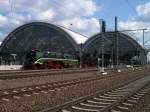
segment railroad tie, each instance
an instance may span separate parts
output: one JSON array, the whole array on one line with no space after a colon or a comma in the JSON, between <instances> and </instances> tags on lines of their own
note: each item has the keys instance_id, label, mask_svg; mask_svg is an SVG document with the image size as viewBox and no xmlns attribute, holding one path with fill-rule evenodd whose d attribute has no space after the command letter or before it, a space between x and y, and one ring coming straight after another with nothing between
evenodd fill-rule
<instances>
[{"instance_id":1,"label":"railroad tie","mask_svg":"<svg viewBox=\"0 0 150 112\"><path fill-rule=\"evenodd\" d=\"M139 98L137 97L132 97L134 96L130 97L130 98L135 100L139 100Z\"/></svg>"},{"instance_id":2,"label":"railroad tie","mask_svg":"<svg viewBox=\"0 0 150 112\"><path fill-rule=\"evenodd\" d=\"M37 95L41 93L34 92L33 94Z\"/></svg>"},{"instance_id":3,"label":"railroad tie","mask_svg":"<svg viewBox=\"0 0 150 112\"><path fill-rule=\"evenodd\" d=\"M110 93L120 94L123 93L127 93L129 91L122 91L124 90L120 91L114 90Z\"/></svg>"},{"instance_id":4,"label":"railroad tie","mask_svg":"<svg viewBox=\"0 0 150 112\"><path fill-rule=\"evenodd\" d=\"M24 88L20 90L24 92L28 90L25 90Z\"/></svg>"},{"instance_id":5,"label":"railroad tie","mask_svg":"<svg viewBox=\"0 0 150 112\"><path fill-rule=\"evenodd\" d=\"M85 103L80 103L80 105L90 107L103 108L106 106L100 105L93 105Z\"/></svg>"},{"instance_id":6,"label":"railroad tie","mask_svg":"<svg viewBox=\"0 0 150 112\"><path fill-rule=\"evenodd\" d=\"M56 90L52 89L48 89L49 92L54 92Z\"/></svg>"},{"instance_id":7,"label":"railroad tie","mask_svg":"<svg viewBox=\"0 0 150 112\"><path fill-rule=\"evenodd\" d=\"M55 84L54 82L53 86L57 86L56 82Z\"/></svg>"},{"instance_id":8,"label":"railroad tie","mask_svg":"<svg viewBox=\"0 0 150 112\"><path fill-rule=\"evenodd\" d=\"M37 86L36 89L41 89L41 88Z\"/></svg>"},{"instance_id":9,"label":"railroad tie","mask_svg":"<svg viewBox=\"0 0 150 112\"><path fill-rule=\"evenodd\" d=\"M11 91L14 93L18 93L19 92L15 90Z\"/></svg>"},{"instance_id":10,"label":"railroad tie","mask_svg":"<svg viewBox=\"0 0 150 112\"><path fill-rule=\"evenodd\" d=\"M24 96L29 97L32 95L26 94L24 94Z\"/></svg>"},{"instance_id":11,"label":"railroad tie","mask_svg":"<svg viewBox=\"0 0 150 112\"><path fill-rule=\"evenodd\" d=\"M56 91L61 91L61 88L55 88Z\"/></svg>"},{"instance_id":12,"label":"railroad tie","mask_svg":"<svg viewBox=\"0 0 150 112\"><path fill-rule=\"evenodd\" d=\"M136 103L138 102L136 100L132 100L130 99L126 101Z\"/></svg>"},{"instance_id":13,"label":"railroad tie","mask_svg":"<svg viewBox=\"0 0 150 112\"><path fill-rule=\"evenodd\" d=\"M148 90L142 91L144 95L147 94L150 90L150 89Z\"/></svg>"},{"instance_id":14,"label":"railroad tie","mask_svg":"<svg viewBox=\"0 0 150 112\"><path fill-rule=\"evenodd\" d=\"M39 92L47 94L49 92L45 91L41 91Z\"/></svg>"},{"instance_id":15,"label":"railroad tie","mask_svg":"<svg viewBox=\"0 0 150 112\"><path fill-rule=\"evenodd\" d=\"M94 98L96 100L100 101L104 101L113 102L118 100L106 99Z\"/></svg>"},{"instance_id":16,"label":"railroad tie","mask_svg":"<svg viewBox=\"0 0 150 112\"><path fill-rule=\"evenodd\" d=\"M124 95L116 94L109 94L105 93L104 95L106 96L113 97L120 97Z\"/></svg>"},{"instance_id":17,"label":"railroad tie","mask_svg":"<svg viewBox=\"0 0 150 112\"><path fill-rule=\"evenodd\" d=\"M121 95L126 93L128 92L107 92L107 94L114 95Z\"/></svg>"},{"instance_id":18,"label":"railroad tie","mask_svg":"<svg viewBox=\"0 0 150 112\"><path fill-rule=\"evenodd\" d=\"M112 104L109 102L98 102L90 100L87 100L87 102L92 103L98 104L107 105Z\"/></svg>"},{"instance_id":19,"label":"railroad tie","mask_svg":"<svg viewBox=\"0 0 150 112\"><path fill-rule=\"evenodd\" d=\"M62 109L61 112L72 112L65 109Z\"/></svg>"},{"instance_id":20,"label":"railroad tie","mask_svg":"<svg viewBox=\"0 0 150 112\"><path fill-rule=\"evenodd\" d=\"M136 95L143 96L145 94L141 93L136 93Z\"/></svg>"},{"instance_id":21,"label":"railroad tie","mask_svg":"<svg viewBox=\"0 0 150 112\"><path fill-rule=\"evenodd\" d=\"M143 95L139 95L135 94L134 97L141 98L142 96Z\"/></svg>"},{"instance_id":22,"label":"railroad tie","mask_svg":"<svg viewBox=\"0 0 150 112\"><path fill-rule=\"evenodd\" d=\"M119 110L114 110L114 109L109 112L123 112Z\"/></svg>"},{"instance_id":23,"label":"railroad tie","mask_svg":"<svg viewBox=\"0 0 150 112\"><path fill-rule=\"evenodd\" d=\"M35 90L32 88L27 88L30 90Z\"/></svg>"},{"instance_id":24,"label":"railroad tie","mask_svg":"<svg viewBox=\"0 0 150 112\"><path fill-rule=\"evenodd\" d=\"M10 99L4 98L1 99L1 100L9 102L7 101L10 101Z\"/></svg>"},{"instance_id":25,"label":"railroad tie","mask_svg":"<svg viewBox=\"0 0 150 112\"><path fill-rule=\"evenodd\" d=\"M77 110L85 111L92 112L99 112L99 110L97 109L91 109L83 108L75 106L73 106L70 108Z\"/></svg>"},{"instance_id":26,"label":"railroad tie","mask_svg":"<svg viewBox=\"0 0 150 112\"><path fill-rule=\"evenodd\" d=\"M2 93L8 95L6 94L11 94L9 92L5 91Z\"/></svg>"},{"instance_id":27,"label":"railroad tie","mask_svg":"<svg viewBox=\"0 0 150 112\"><path fill-rule=\"evenodd\" d=\"M113 99L118 99L118 97L112 97L99 95L100 98L112 99L115 100Z\"/></svg>"},{"instance_id":28,"label":"railroad tie","mask_svg":"<svg viewBox=\"0 0 150 112\"><path fill-rule=\"evenodd\" d=\"M68 89L65 87L59 87L62 89Z\"/></svg>"},{"instance_id":29,"label":"railroad tie","mask_svg":"<svg viewBox=\"0 0 150 112\"><path fill-rule=\"evenodd\" d=\"M52 87L52 85L48 85L48 87Z\"/></svg>"},{"instance_id":30,"label":"railroad tie","mask_svg":"<svg viewBox=\"0 0 150 112\"><path fill-rule=\"evenodd\" d=\"M124 106L116 106L120 109L127 110L129 110L129 108Z\"/></svg>"},{"instance_id":31,"label":"railroad tie","mask_svg":"<svg viewBox=\"0 0 150 112\"><path fill-rule=\"evenodd\" d=\"M47 87L44 85L40 87L45 88Z\"/></svg>"},{"instance_id":32,"label":"railroad tie","mask_svg":"<svg viewBox=\"0 0 150 112\"><path fill-rule=\"evenodd\" d=\"M121 103L124 105L129 106L133 106L133 104L129 103Z\"/></svg>"},{"instance_id":33,"label":"railroad tie","mask_svg":"<svg viewBox=\"0 0 150 112\"><path fill-rule=\"evenodd\" d=\"M21 99L21 97L19 96L13 96L14 99Z\"/></svg>"}]
</instances>

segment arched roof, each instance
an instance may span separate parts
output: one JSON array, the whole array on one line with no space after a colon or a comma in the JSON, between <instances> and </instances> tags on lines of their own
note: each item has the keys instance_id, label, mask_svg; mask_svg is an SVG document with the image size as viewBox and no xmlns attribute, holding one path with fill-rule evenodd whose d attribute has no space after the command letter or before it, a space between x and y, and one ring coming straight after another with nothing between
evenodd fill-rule
<instances>
[{"instance_id":1,"label":"arched roof","mask_svg":"<svg viewBox=\"0 0 150 112\"><path fill-rule=\"evenodd\" d=\"M77 44L81 44L82 42L82 44L86 42L88 39L89 38L83 35L73 31L65 27L57 25L57 26L61 28L65 31L70 35L71 35L71 37L75 40Z\"/></svg>"},{"instance_id":2,"label":"arched roof","mask_svg":"<svg viewBox=\"0 0 150 112\"><path fill-rule=\"evenodd\" d=\"M117 34L119 42L119 48L126 48L121 51L120 49L120 52L124 53L128 53L130 51L132 52L134 50L141 50L145 51L146 50L131 37L123 33L118 32ZM108 45L106 49L107 49L111 50L114 39L113 41L114 36L115 38L115 33L113 32L108 32L104 33L99 33L93 36L86 41L83 47L83 51L89 51L88 47L89 49L89 45L90 47L94 42L98 41L102 41L100 40L103 36L105 39L105 43L107 43L107 45Z\"/></svg>"},{"instance_id":3,"label":"arched roof","mask_svg":"<svg viewBox=\"0 0 150 112\"><path fill-rule=\"evenodd\" d=\"M78 50L78 44L83 43L87 40L87 37L84 36L70 30L62 26L57 25L43 22L31 22L33 23L28 23L21 26L17 28L8 35L4 40L1 45L1 51L6 47L8 42L11 41L12 38L16 38L15 35L24 29L29 27L33 25L34 27L34 25L43 26L49 28L51 28L57 30L57 31L62 33L70 42L73 46L75 50Z\"/></svg>"},{"instance_id":4,"label":"arched roof","mask_svg":"<svg viewBox=\"0 0 150 112\"><path fill-rule=\"evenodd\" d=\"M143 47L139 44L138 44L136 40L135 40L131 37L130 36L123 33L119 33L118 31L117 35L118 33L118 37L120 37L124 39L129 41L129 43L136 47L138 46L139 48L143 49ZM102 37L102 33L99 33L93 36L87 40L84 46L85 49L86 47L87 46L91 43L99 38L100 38ZM114 38L115 34L114 32L107 32L105 33L104 34L104 39L106 37L109 41L109 37L112 37L113 36Z\"/></svg>"}]
</instances>

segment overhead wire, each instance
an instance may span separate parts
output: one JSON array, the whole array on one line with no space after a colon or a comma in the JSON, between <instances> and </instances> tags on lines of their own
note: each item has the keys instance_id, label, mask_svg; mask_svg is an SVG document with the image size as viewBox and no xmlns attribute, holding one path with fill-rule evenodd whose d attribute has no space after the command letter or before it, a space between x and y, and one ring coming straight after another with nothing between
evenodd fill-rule
<instances>
[{"instance_id":1,"label":"overhead wire","mask_svg":"<svg viewBox=\"0 0 150 112\"><path fill-rule=\"evenodd\" d=\"M60 2L60 1L57 1L57 0L51 0L53 2L53 4L56 7L62 8L63 10L68 10L66 5L63 5L63 3ZM72 13L76 14L78 16L79 13L76 11L74 9ZM69 24L71 27L74 24L70 22L70 24ZM56 23L57 21L55 21L53 23L55 23L57 25L58 23ZM64 14L63 16L65 16ZM64 26L63 26L64 27ZM70 28L70 27L69 27ZM71 30L71 29L70 29Z\"/></svg>"},{"instance_id":2,"label":"overhead wire","mask_svg":"<svg viewBox=\"0 0 150 112\"><path fill-rule=\"evenodd\" d=\"M65 11L67 8L67 6L62 4L60 1L52 0L50 1L53 1L53 5L57 6L55 7L60 7L64 9ZM15 5L14 7L13 0L9 0L10 7L10 11L13 18L14 9ZM105 13L108 17L113 18L115 17L111 14L107 12L102 12ZM126 20L118 16L118 18L124 21ZM77 14L78 16L78 12L77 12L73 10L75 12L71 12Z\"/></svg>"},{"instance_id":3,"label":"overhead wire","mask_svg":"<svg viewBox=\"0 0 150 112\"><path fill-rule=\"evenodd\" d=\"M8 0L8 1L10 8L10 12L9 13L12 20L14 16L14 10L15 6L14 5L13 0Z\"/></svg>"},{"instance_id":4,"label":"overhead wire","mask_svg":"<svg viewBox=\"0 0 150 112\"><path fill-rule=\"evenodd\" d=\"M61 7L62 9L67 10L67 6L62 4L61 2L54 0L52 0L54 5L57 7ZM116 17L108 12L104 11L102 12L106 14L105 15L109 17L110 18L114 19ZM77 15L79 14L79 13L73 10L72 14L73 13ZM124 21L126 20L121 18L121 17L118 18L122 19Z\"/></svg>"},{"instance_id":5,"label":"overhead wire","mask_svg":"<svg viewBox=\"0 0 150 112\"><path fill-rule=\"evenodd\" d=\"M15 3L14 5L13 0L9 0L8 3L9 1L10 9L10 13L13 18L14 11L15 5L14 7Z\"/></svg>"},{"instance_id":6,"label":"overhead wire","mask_svg":"<svg viewBox=\"0 0 150 112\"><path fill-rule=\"evenodd\" d=\"M68 10L67 7L68 9L67 5L62 5L64 4L60 2L55 0L50 0L53 1L53 5L57 6L55 7L60 7L65 10ZM78 16L79 16L79 12L77 10L73 10L73 12L71 13L73 13ZM73 25L74 25L71 21L68 25L72 26ZM66 28L69 29L71 30L71 27L68 27L70 28ZM79 3L78 5L80 5ZM98 19L97 18L97 20L98 20ZM56 22L56 24L57 24L57 23ZM63 27L64 27L64 26L63 25ZM75 32L76 32L76 31L75 30ZM79 33L79 32L78 31L78 33ZM85 35L84 34L84 36L85 36Z\"/></svg>"},{"instance_id":7,"label":"overhead wire","mask_svg":"<svg viewBox=\"0 0 150 112\"><path fill-rule=\"evenodd\" d=\"M62 6L60 7L66 10L68 8L62 4L62 3L55 0L52 1L54 2L55 6L59 7ZM132 10L136 15L137 13L137 12L131 3L127 0L125 0L128 5ZM113 18L115 17L111 14L107 12L102 12L106 14L106 16L111 17L109 18ZM125 21L127 20L123 18L118 16L119 19L123 21ZM72 12L78 15L78 13L76 11ZM134 33L133 33L132 36L136 34ZM138 38L137 35L136 38ZM141 3L141 0L140 1Z\"/></svg>"}]
</instances>

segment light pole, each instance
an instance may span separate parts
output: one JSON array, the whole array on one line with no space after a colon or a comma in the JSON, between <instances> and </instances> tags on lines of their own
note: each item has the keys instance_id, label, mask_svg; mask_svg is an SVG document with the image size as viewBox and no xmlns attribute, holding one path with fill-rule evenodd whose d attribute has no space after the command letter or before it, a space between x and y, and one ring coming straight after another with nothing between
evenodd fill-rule
<instances>
[{"instance_id":1,"label":"light pole","mask_svg":"<svg viewBox=\"0 0 150 112\"><path fill-rule=\"evenodd\" d=\"M118 53L119 48L118 43L119 45L118 40L118 21L116 16L115 19L115 32L114 43L114 47L115 61L115 69L118 69L118 65L119 61L118 63L119 59L118 61L119 57L119 53L118 55L119 51Z\"/></svg>"},{"instance_id":2,"label":"light pole","mask_svg":"<svg viewBox=\"0 0 150 112\"><path fill-rule=\"evenodd\" d=\"M80 57L80 68L82 68L82 57L83 53L82 50L83 44L81 42L80 47L80 53L79 51L80 55L79 53Z\"/></svg>"},{"instance_id":3,"label":"light pole","mask_svg":"<svg viewBox=\"0 0 150 112\"><path fill-rule=\"evenodd\" d=\"M101 59L102 63L101 67L102 66L100 71L103 72L104 72L104 40L105 26L105 21L103 19L99 19L99 23L101 27L100 30L102 34L102 39L101 52L102 58ZM99 65L100 63L99 62L100 60L98 56L98 69L100 69Z\"/></svg>"},{"instance_id":4,"label":"light pole","mask_svg":"<svg viewBox=\"0 0 150 112\"><path fill-rule=\"evenodd\" d=\"M143 49L145 45L145 36L144 33L145 35L145 30L148 30L146 29L142 29L143 37Z\"/></svg>"}]
</instances>

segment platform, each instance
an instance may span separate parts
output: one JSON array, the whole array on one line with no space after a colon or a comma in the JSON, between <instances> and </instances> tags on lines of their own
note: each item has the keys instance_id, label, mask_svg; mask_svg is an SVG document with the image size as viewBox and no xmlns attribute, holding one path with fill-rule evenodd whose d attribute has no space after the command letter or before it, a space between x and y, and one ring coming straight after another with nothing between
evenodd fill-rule
<instances>
[{"instance_id":1,"label":"platform","mask_svg":"<svg viewBox=\"0 0 150 112\"><path fill-rule=\"evenodd\" d=\"M22 65L0 65L0 70L18 70L22 68Z\"/></svg>"}]
</instances>

